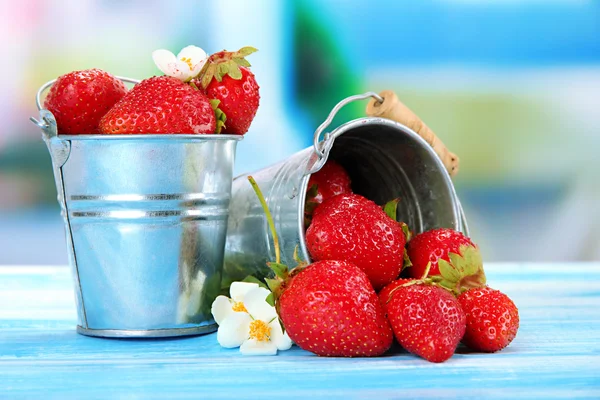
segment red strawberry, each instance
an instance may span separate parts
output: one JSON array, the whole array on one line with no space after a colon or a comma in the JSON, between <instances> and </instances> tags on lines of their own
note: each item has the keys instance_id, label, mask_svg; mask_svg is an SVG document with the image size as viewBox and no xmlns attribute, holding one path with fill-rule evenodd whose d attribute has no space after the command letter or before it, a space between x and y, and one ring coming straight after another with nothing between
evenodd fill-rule
<instances>
[{"instance_id":1,"label":"red strawberry","mask_svg":"<svg viewBox=\"0 0 600 400\"><path fill-rule=\"evenodd\" d=\"M199 81L196 81L205 91L209 98L219 100L218 108L225 114L223 133L242 135L247 132L256 114L260 101L259 87L252 72L247 68L251 64L244 58L257 50L251 47L245 47L235 52L221 51L210 56L199 75Z\"/></svg>"},{"instance_id":2,"label":"red strawberry","mask_svg":"<svg viewBox=\"0 0 600 400\"><path fill-rule=\"evenodd\" d=\"M413 267L406 269L409 276L416 279L421 278L427 266L431 261L431 267L429 272L429 276L440 275L438 263L439 258L450 261L448 253L452 252L460 255L459 250L461 245L475 246L472 241L461 233L447 228L441 228L430 230L417 235L408 243L407 248L408 255Z\"/></svg>"},{"instance_id":3,"label":"red strawberry","mask_svg":"<svg viewBox=\"0 0 600 400\"><path fill-rule=\"evenodd\" d=\"M317 172L311 175L308 184L309 191L314 189L315 193L306 200L311 201L317 204L321 204L325 200L336 195L346 193L352 193L350 178L344 168L336 162L332 160L328 160L322 168ZM311 188L316 187L315 189Z\"/></svg>"},{"instance_id":4,"label":"red strawberry","mask_svg":"<svg viewBox=\"0 0 600 400\"><path fill-rule=\"evenodd\" d=\"M410 282L414 279L398 279L393 281L384 287L378 294L379 299L382 306L385 311L391 298L392 291L398 287Z\"/></svg>"},{"instance_id":5,"label":"red strawberry","mask_svg":"<svg viewBox=\"0 0 600 400\"><path fill-rule=\"evenodd\" d=\"M508 346L515 337L519 326L519 316L517 308L510 298L501 292L487 287L470 289L462 294L457 298L466 316L466 331L462 341L466 345L475 350L487 352L496 352Z\"/></svg>"},{"instance_id":6,"label":"red strawberry","mask_svg":"<svg viewBox=\"0 0 600 400\"><path fill-rule=\"evenodd\" d=\"M99 133L98 125L100 120L126 93L127 89L121 80L106 72L99 69L91 69L80 71L76 71L60 76L52 86L44 102L44 108L52 112L56 120L59 134L94 134Z\"/></svg>"},{"instance_id":7,"label":"red strawberry","mask_svg":"<svg viewBox=\"0 0 600 400\"><path fill-rule=\"evenodd\" d=\"M390 301L387 305L387 316L397 341L408 351L432 362L443 362L452 356L465 331L466 323L465 315L458 301L451 293L444 289L436 286L421 284L414 284L409 286L400 287L392 292Z\"/></svg>"},{"instance_id":8,"label":"red strawberry","mask_svg":"<svg viewBox=\"0 0 600 400\"><path fill-rule=\"evenodd\" d=\"M379 302L366 274L353 264L342 261L320 261L312 264L296 273L292 270L291 277L282 286L282 292L278 297L277 303L280 317L290 338L301 348L321 356L337 356L346 357L382 355L392 344L392 332Z\"/></svg>"},{"instance_id":9,"label":"red strawberry","mask_svg":"<svg viewBox=\"0 0 600 400\"><path fill-rule=\"evenodd\" d=\"M407 253L412 266L406 269L408 276L415 278L423 278L424 273L428 270L428 276L436 283L450 290L457 296L468 289L485 286L486 282L482 259L477 246L461 233L447 228L442 228L421 233L408 242Z\"/></svg>"},{"instance_id":10,"label":"red strawberry","mask_svg":"<svg viewBox=\"0 0 600 400\"><path fill-rule=\"evenodd\" d=\"M102 133L113 134L163 134L170 133L193 134L210 134L215 132L216 126L215 114L208 99L202 92L179 80L168 76L160 76L147 79L139 83L103 117L100 123L100 129Z\"/></svg>"},{"instance_id":11,"label":"red strawberry","mask_svg":"<svg viewBox=\"0 0 600 400\"><path fill-rule=\"evenodd\" d=\"M305 202L305 224L307 227L310 223L315 209L325 200L339 194L348 193L352 193L350 178L344 168L336 162L332 160L328 160L319 171L311 175L308 184L308 189Z\"/></svg>"},{"instance_id":12,"label":"red strawberry","mask_svg":"<svg viewBox=\"0 0 600 400\"><path fill-rule=\"evenodd\" d=\"M390 217L378 206L373 202L361 196L354 194L341 194L324 201L315 211L312 222L306 232L307 247L313 260L345 260L353 263L365 272L376 290L380 289L393 280L398 276L403 266L405 238L401 225Z\"/></svg>"}]
</instances>

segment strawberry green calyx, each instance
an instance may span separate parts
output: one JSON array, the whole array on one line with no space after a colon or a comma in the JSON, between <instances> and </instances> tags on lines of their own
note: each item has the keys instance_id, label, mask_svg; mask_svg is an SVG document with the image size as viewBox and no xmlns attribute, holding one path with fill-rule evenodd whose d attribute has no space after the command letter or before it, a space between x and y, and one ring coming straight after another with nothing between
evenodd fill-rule
<instances>
[{"instance_id":1,"label":"strawberry green calyx","mask_svg":"<svg viewBox=\"0 0 600 400\"><path fill-rule=\"evenodd\" d=\"M406 242L407 243L412 239L413 233L405 222L400 222L401 227L403 232L405 236Z\"/></svg>"},{"instance_id":2,"label":"strawberry green calyx","mask_svg":"<svg viewBox=\"0 0 600 400\"><path fill-rule=\"evenodd\" d=\"M392 200L391 200L384 205L383 208L384 212L392 219L395 221L397 220L397 208L399 201L400 203L400 198L396 198Z\"/></svg>"},{"instance_id":3,"label":"strawberry green calyx","mask_svg":"<svg viewBox=\"0 0 600 400\"><path fill-rule=\"evenodd\" d=\"M450 291L457 296L469 289L483 287L487 284L481 255L477 247L466 245L462 245L459 250L461 254L457 254L450 252L448 255L450 262L440 258L438 264L441 275L432 277L434 282Z\"/></svg>"},{"instance_id":4,"label":"strawberry green calyx","mask_svg":"<svg viewBox=\"0 0 600 400\"><path fill-rule=\"evenodd\" d=\"M210 102L212 108L215 113L216 122L216 126L215 133L218 134L226 127L225 124L227 118L224 112L218 107L220 103L220 100L216 99L211 99Z\"/></svg>"},{"instance_id":5,"label":"strawberry green calyx","mask_svg":"<svg viewBox=\"0 0 600 400\"><path fill-rule=\"evenodd\" d=\"M228 75L233 79L238 80L242 78L240 67L249 67L250 63L244 58L258 50L254 47L246 46L234 52L223 51L212 54L208 59L198 75L202 88L206 89L214 77L219 82L221 82L224 76Z\"/></svg>"},{"instance_id":6,"label":"strawberry green calyx","mask_svg":"<svg viewBox=\"0 0 600 400\"><path fill-rule=\"evenodd\" d=\"M404 270L406 268L412 267L413 265L408 255L408 253L406 249L404 249L403 258L403 263L402 270Z\"/></svg>"},{"instance_id":7,"label":"strawberry green calyx","mask_svg":"<svg viewBox=\"0 0 600 400\"><path fill-rule=\"evenodd\" d=\"M413 279L408 282L401 285L397 287L390 291L388 299L386 300L386 304L390 302L392 298L394 293L402 288L418 284L430 285L434 284L432 279L428 277L429 271L431 267L431 262L426 265L425 271L423 275L420 279Z\"/></svg>"},{"instance_id":8,"label":"strawberry green calyx","mask_svg":"<svg viewBox=\"0 0 600 400\"><path fill-rule=\"evenodd\" d=\"M318 185L313 183L307 191L304 210L304 220L306 228L310 225L314 211L319 204L315 199L318 194Z\"/></svg>"}]
</instances>

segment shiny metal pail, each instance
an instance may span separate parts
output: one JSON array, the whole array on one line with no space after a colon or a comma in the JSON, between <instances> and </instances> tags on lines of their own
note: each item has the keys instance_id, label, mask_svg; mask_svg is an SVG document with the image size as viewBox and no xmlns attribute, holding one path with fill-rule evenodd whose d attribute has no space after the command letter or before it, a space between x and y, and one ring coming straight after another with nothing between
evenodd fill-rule
<instances>
[{"instance_id":1,"label":"shiny metal pail","mask_svg":"<svg viewBox=\"0 0 600 400\"><path fill-rule=\"evenodd\" d=\"M468 234L467 223L450 177L445 167L430 145L417 134L403 125L387 119L367 117L351 121L340 126L329 133L323 133L341 107L353 101L380 96L370 92L362 95L352 96L338 103L327 119L315 132L314 145L299 152L281 162L251 174L234 178L225 252L224 285L251 275L261 278L270 275L265 262L275 260L273 241L263 210L246 176L252 175L262 190L273 217L280 241L282 262L291 267L297 265L292 256L297 246L301 258L311 261L305 243L304 207L310 175L320 169L329 158L336 160L347 170L351 178L353 191L381 204L397 197L401 198L398 207L398 220L406 222L416 233L439 227L448 227Z\"/></svg>"},{"instance_id":2,"label":"shiny metal pail","mask_svg":"<svg viewBox=\"0 0 600 400\"><path fill-rule=\"evenodd\" d=\"M56 185L65 225L69 258L74 278L78 318L77 332L87 335L106 337L163 337L201 334L215 331L217 327L212 318L211 305L215 297L219 294L236 144L242 137L230 135L88 135L58 136L55 119L49 111L40 109L40 121L33 120L42 130L44 139L51 154Z\"/></svg>"}]
</instances>

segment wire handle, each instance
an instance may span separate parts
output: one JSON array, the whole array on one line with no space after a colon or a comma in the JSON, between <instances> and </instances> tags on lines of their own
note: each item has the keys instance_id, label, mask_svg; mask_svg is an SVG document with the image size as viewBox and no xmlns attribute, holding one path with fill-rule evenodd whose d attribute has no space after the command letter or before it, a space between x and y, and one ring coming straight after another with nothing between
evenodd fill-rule
<instances>
[{"instance_id":1,"label":"wire handle","mask_svg":"<svg viewBox=\"0 0 600 400\"><path fill-rule=\"evenodd\" d=\"M327 150L322 143L327 142L328 137L328 133L324 133L324 141L320 140L324 131L331 123L341 108L352 102L365 99L372 98L379 102L383 102L383 98L374 92L366 92L366 93L350 96L337 103L330 113L326 120L317 128L314 134L313 143L314 151L320 161L322 159L327 155Z\"/></svg>"}]
</instances>

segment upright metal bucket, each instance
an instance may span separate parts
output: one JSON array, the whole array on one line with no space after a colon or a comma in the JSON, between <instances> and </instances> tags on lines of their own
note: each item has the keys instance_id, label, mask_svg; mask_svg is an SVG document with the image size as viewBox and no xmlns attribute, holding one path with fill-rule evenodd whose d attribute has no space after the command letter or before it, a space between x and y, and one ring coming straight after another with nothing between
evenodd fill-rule
<instances>
[{"instance_id":1,"label":"upright metal bucket","mask_svg":"<svg viewBox=\"0 0 600 400\"><path fill-rule=\"evenodd\" d=\"M39 125L51 154L58 196L65 224L69 258L74 277L78 317L78 332L86 335L108 337L161 337L200 334L214 331L217 327L211 316L211 302L219 294L236 144L242 137L230 135L87 135L57 136L56 120L49 111L41 109Z\"/></svg>"},{"instance_id":2,"label":"upright metal bucket","mask_svg":"<svg viewBox=\"0 0 600 400\"><path fill-rule=\"evenodd\" d=\"M350 102L379 96L372 92L346 98L334 108L328 118L315 132L314 145L299 152L284 161L251 174L261 188L273 217L280 241L282 262L291 267L296 264L293 257L296 246L303 260L311 261L305 244L304 207L310 175L320 169L329 158L334 159L347 170L351 178L353 191L381 204L397 197L401 198L398 208L398 220L406 222L416 233L439 227L448 227L468 234L468 229L461 206L449 175L441 161L430 145L417 134L403 125L387 119L375 118L362 118L348 122L329 133L323 133L339 109ZM273 239L267 225L265 214L247 178L248 174L234 178L225 252L224 285L251 275L261 278L270 274L265 262L274 260Z\"/></svg>"}]
</instances>

